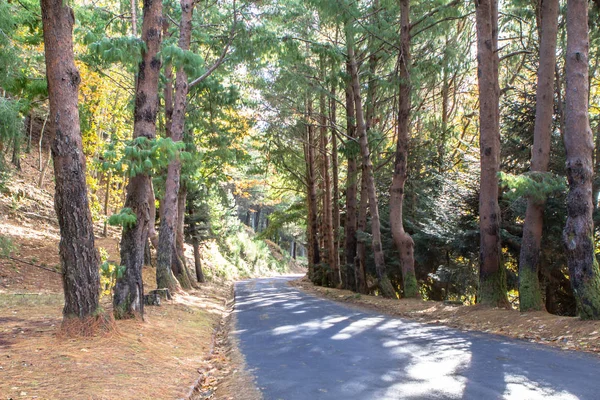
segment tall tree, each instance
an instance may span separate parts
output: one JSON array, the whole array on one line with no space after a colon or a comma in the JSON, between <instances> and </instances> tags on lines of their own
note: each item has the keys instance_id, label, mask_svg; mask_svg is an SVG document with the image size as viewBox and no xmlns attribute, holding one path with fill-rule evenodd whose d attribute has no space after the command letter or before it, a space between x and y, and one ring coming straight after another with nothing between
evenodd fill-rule
<instances>
[{"instance_id":1,"label":"tall tree","mask_svg":"<svg viewBox=\"0 0 600 400\"><path fill-rule=\"evenodd\" d=\"M567 156L566 167L569 189L567 200L567 220L563 234L571 283L577 303L578 313L582 319L600 319L600 273L595 253L593 221L592 217L593 209L592 192L593 170L593 137L589 123L588 104L589 83L588 78L589 69L588 65L589 43L588 18L588 0L567 0L567 41L566 64L565 125L564 142Z\"/></svg>"},{"instance_id":2,"label":"tall tree","mask_svg":"<svg viewBox=\"0 0 600 400\"><path fill-rule=\"evenodd\" d=\"M500 230L500 210L498 204L498 176L500 157L499 100L500 94L498 76L498 5L497 0L480 0L476 4L477 54L478 65L480 137L480 167L481 165L479 205L480 253L480 276L478 302L488 305L504 307L508 305L506 293L506 279L501 257Z\"/></svg>"},{"instance_id":3,"label":"tall tree","mask_svg":"<svg viewBox=\"0 0 600 400\"><path fill-rule=\"evenodd\" d=\"M403 282L403 292L405 297L414 298L420 296L414 268L414 242L410 235L404 230L403 221L403 205L407 172L411 99L411 81L410 71L411 65L410 40L410 0L400 0L401 17L400 52L398 64L400 79L398 121L398 134L393 177L390 192L390 221L393 238L400 255L401 267Z\"/></svg>"},{"instance_id":4,"label":"tall tree","mask_svg":"<svg viewBox=\"0 0 600 400\"><path fill-rule=\"evenodd\" d=\"M88 201L85 170L86 162L83 151L78 106L78 90L81 79L74 62L72 30L74 23L74 12L61 0L41 0L43 31L50 111L48 120L50 129L54 136L52 143L52 153L55 176L55 209L58 219L61 237L59 248L62 269L63 287L65 298L63 313L65 321L72 318L84 319L92 316L98 311L99 301L99 259L94 243L93 226Z\"/></svg>"},{"instance_id":5,"label":"tall tree","mask_svg":"<svg viewBox=\"0 0 600 400\"><path fill-rule=\"evenodd\" d=\"M157 284L159 288L167 288L174 290L178 288L178 283L171 270L172 258L176 253L175 244L175 232L177 219L178 203L181 169L181 160L177 158L169 162L166 179L165 193L161 206L162 213L159 235L157 266ZM183 138L185 123L185 115L187 103L187 96L189 88L187 73L182 65L177 69L173 113L171 123L171 139L175 142L180 142ZM192 21L194 2L190 0L181 0L181 12L179 48L184 51L188 51L190 47L192 30Z\"/></svg>"},{"instance_id":6,"label":"tall tree","mask_svg":"<svg viewBox=\"0 0 600 400\"><path fill-rule=\"evenodd\" d=\"M358 147L356 140L355 111L351 82L347 82L345 91L346 97L346 134L348 138L346 145L347 168L346 187L346 211L344 227L345 239L345 265L343 277L345 288L353 290L357 290L357 282L355 278L355 273L356 267L355 260L357 253L357 208L358 180L357 151L354 150Z\"/></svg>"},{"instance_id":7,"label":"tall tree","mask_svg":"<svg viewBox=\"0 0 600 400\"><path fill-rule=\"evenodd\" d=\"M554 107L554 70L556 58L559 0L542 0L539 11L541 21L539 59L536 99L536 113L534 129L534 138L531 161L531 169L532 173L547 171L550 158L550 147ZM521 311L536 310L541 310L543 306L538 276L545 201L537 201L533 198L528 199L519 263L519 302Z\"/></svg>"},{"instance_id":8,"label":"tall tree","mask_svg":"<svg viewBox=\"0 0 600 400\"><path fill-rule=\"evenodd\" d=\"M144 262L144 251L148 238L150 227L154 225L154 210L151 179L149 175L142 173L130 178L127 188L126 208L130 208L136 216L136 223L132 226L125 226L123 230L120 249L121 257L121 265L125 267L122 278L118 280L115 287L113 300L114 312L116 318L132 317L139 313L143 317L143 288L142 269ZM138 69L136 88L133 137L151 140L156 137L156 120L159 106L158 85L160 74L161 62L157 55L160 48L162 37L162 1L145 0L143 8L142 36L145 46Z\"/></svg>"},{"instance_id":9,"label":"tall tree","mask_svg":"<svg viewBox=\"0 0 600 400\"><path fill-rule=\"evenodd\" d=\"M375 262L378 287L384 297L393 298L397 296L387 275L381 237L381 225L380 221L377 196L373 172L373 168L366 128L362 101L361 96L361 87L355 51L354 35L350 18L347 19L346 26L346 39L348 60L350 67L350 73L352 84L356 117L357 134L358 136L362 159L362 169L364 176L369 202L369 208L371 215L372 244Z\"/></svg>"}]
</instances>

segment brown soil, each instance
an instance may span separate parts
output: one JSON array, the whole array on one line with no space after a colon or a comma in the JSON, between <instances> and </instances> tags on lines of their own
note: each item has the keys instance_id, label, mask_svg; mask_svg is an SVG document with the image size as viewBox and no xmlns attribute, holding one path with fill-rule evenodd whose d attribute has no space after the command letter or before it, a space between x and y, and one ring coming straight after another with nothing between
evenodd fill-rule
<instances>
[{"instance_id":1,"label":"brown soil","mask_svg":"<svg viewBox=\"0 0 600 400\"><path fill-rule=\"evenodd\" d=\"M146 307L145 321L135 320L118 321L114 323L115 329L109 333L89 338L66 338L61 332L63 298L58 251L59 232L53 206L52 170L48 171L44 188L37 188L37 152L25 157L22 163L23 172L13 174L0 196L0 236L10 238L16 247L11 256L19 261L0 257L0 399L18 398L27 399L113 399L228 398L214 394L215 388L238 370L234 346L226 341L228 325L224 321L231 311L232 287L228 282L202 284L198 290L177 294L172 301L165 302L159 307ZM109 228L109 238L96 237L96 246L106 249L110 260L119 261L118 230ZM146 267L143 272L146 292L156 287L154 268ZM102 298L102 306L107 314L111 314L110 296ZM103 231L100 223L94 227L97 233Z\"/></svg>"},{"instance_id":2,"label":"brown soil","mask_svg":"<svg viewBox=\"0 0 600 400\"><path fill-rule=\"evenodd\" d=\"M577 318L557 316L544 312L533 312L521 313L515 310L511 310L473 306L449 305L439 302L410 299L393 300L375 296L362 295L346 290L314 286L306 277L289 284L308 293L332 300L349 304L390 315L399 316L423 322L448 326L464 330L492 333L548 345L567 350L575 350L596 353L600 353L600 321L583 321Z\"/></svg>"}]
</instances>

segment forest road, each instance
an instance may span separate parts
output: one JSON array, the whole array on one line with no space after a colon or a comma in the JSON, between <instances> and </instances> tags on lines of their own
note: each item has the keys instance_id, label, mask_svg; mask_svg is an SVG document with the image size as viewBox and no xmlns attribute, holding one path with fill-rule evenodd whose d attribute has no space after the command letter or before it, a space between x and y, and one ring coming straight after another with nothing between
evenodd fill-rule
<instances>
[{"instance_id":1,"label":"forest road","mask_svg":"<svg viewBox=\"0 0 600 400\"><path fill-rule=\"evenodd\" d=\"M277 277L238 282L236 286L235 327L232 334L238 340L248 368L266 400L361 399L475 399L479 400L508 399L530 400L535 399L600 399L600 358L590 355L564 351L488 334L462 332L448 327L431 325L360 310L306 294L285 284L291 277Z\"/></svg>"}]
</instances>

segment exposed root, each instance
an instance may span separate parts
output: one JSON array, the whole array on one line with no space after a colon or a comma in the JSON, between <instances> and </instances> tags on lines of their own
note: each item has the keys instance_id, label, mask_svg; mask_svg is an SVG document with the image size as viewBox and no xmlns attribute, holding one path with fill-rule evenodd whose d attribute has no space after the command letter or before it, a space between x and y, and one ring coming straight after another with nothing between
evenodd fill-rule
<instances>
[{"instance_id":1,"label":"exposed root","mask_svg":"<svg viewBox=\"0 0 600 400\"><path fill-rule=\"evenodd\" d=\"M99 336L107 337L115 334L119 334L118 328L114 318L111 314L106 314L102 313L96 316L93 316L82 319L78 318L69 318L65 317L57 334L58 339L59 338L94 337Z\"/></svg>"}]
</instances>

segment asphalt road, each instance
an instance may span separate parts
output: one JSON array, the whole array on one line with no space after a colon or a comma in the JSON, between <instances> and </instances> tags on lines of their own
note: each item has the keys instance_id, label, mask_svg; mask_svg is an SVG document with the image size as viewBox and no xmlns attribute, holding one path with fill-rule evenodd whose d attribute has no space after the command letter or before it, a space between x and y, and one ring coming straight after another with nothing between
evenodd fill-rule
<instances>
[{"instance_id":1,"label":"asphalt road","mask_svg":"<svg viewBox=\"0 0 600 400\"><path fill-rule=\"evenodd\" d=\"M266 400L361 399L465 399L488 400L494 399L543 400L600 399L600 358L590 355L557 350L543 346L487 334L467 333L446 327L429 325L357 309L308 295L286 285L287 278L267 278L236 283L235 332L248 367Z\"/></svg>"}]
</instances>

